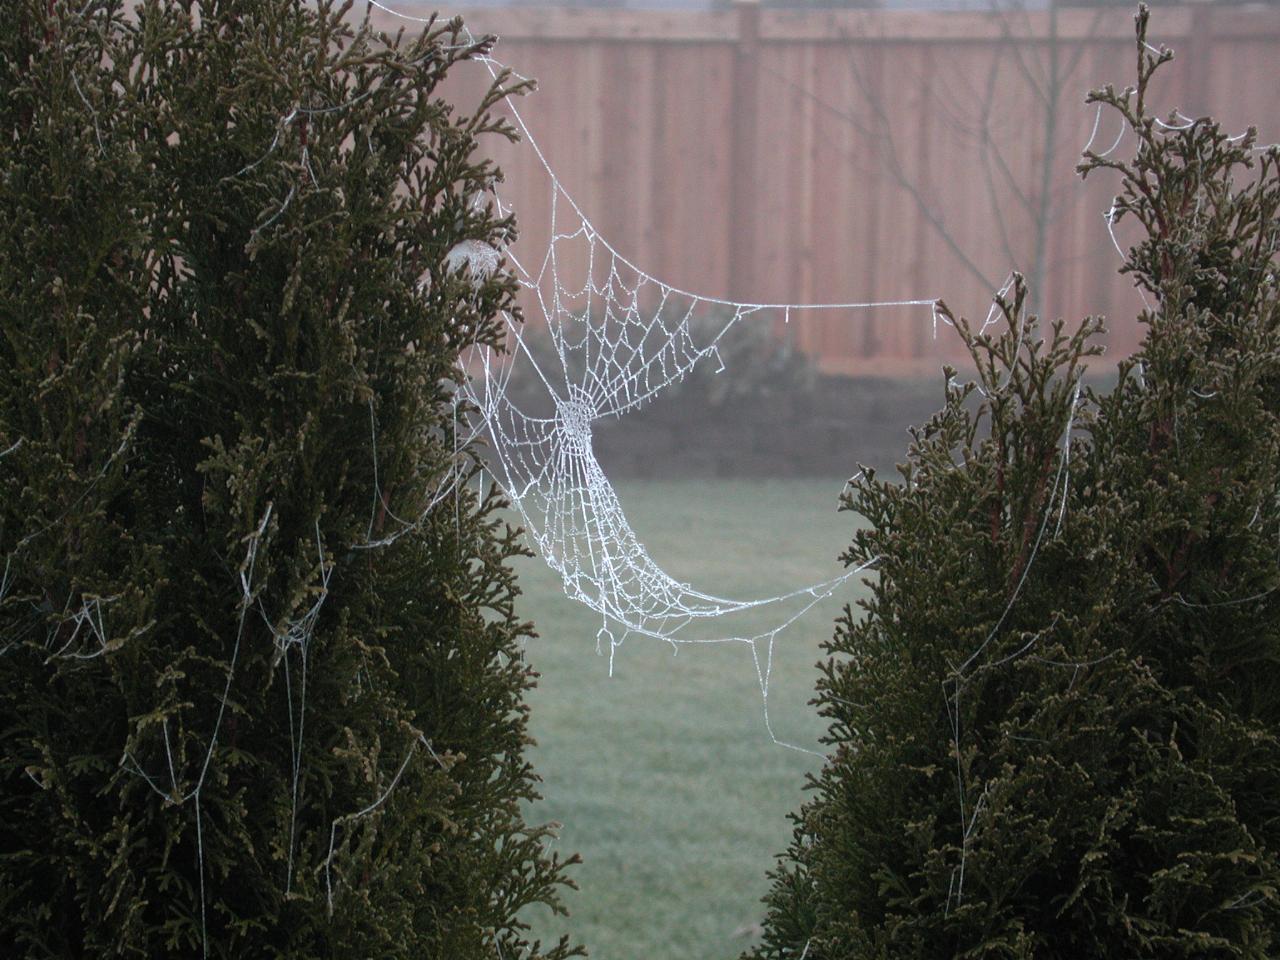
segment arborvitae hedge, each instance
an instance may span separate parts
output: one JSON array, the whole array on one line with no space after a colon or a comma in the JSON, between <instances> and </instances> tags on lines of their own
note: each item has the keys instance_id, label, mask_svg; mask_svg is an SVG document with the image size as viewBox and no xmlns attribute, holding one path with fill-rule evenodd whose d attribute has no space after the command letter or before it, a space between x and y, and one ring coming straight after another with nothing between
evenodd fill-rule
<instances>
[{"instance_id":1,"label":"arborvitae hedge","mask_svg":"<svg viewBox=\"0 0 1280 960\"><path fill-rule=\"evenodd\" d=\"M829 758L795 820L794 842L774 875L761 958L1062 958L1276 957L1280 952L1280 322L1275 274L1280 243L1280 149L1256 147L1253 133L1235 140L1209 120L1163 127L1149 111L1149 82L1165 56L1145 47L1146 11L1139 13L1137 88L1092 95L1124 118L1138 147L1128 162L1086 155L1083 173L1119 173L1118 215L1144 231L1122 267L1147 296L1146 339L1105 395L1080 384L1098 322L1089 319L1074 335L1024 316L1021 281L1000 304L1001 326L993 331L954 321L977 366L977 382L960 386L948 372L945 409L916 432L900 481L863 475L844 504L867 518L844 559L878 564L863 611L840 620L818 688L819 707L829 722Z\"/></svg>"},{"instance_id":2,"label":"arborvitae hedge","mask_svg":"<svg viewBox=\"0 0 1280 960\"><path fill-rule=\"evenodd\" d=\"M477 135L511 131L489 113L502 84L472 113L454 111L436 91L450 69L484 51L453 22L384 43L344 7L287 0L20 0L5 6L0 56L0 955L16 957L566 957L569 945L526 948L517 910L534 901L555 903L565 864L545 852L547 829L525 825L518 805L534 793L523 697L533 678L520 656L510 557L521 551L490 496L477 500L474 456L455 435L459 351L503 337L496 313L513 307L514 283L502 273L480 284L443 266L460 239L503 244L515 229L482 200L498 172L475 154Z\"/></svg>"}]
</instances>

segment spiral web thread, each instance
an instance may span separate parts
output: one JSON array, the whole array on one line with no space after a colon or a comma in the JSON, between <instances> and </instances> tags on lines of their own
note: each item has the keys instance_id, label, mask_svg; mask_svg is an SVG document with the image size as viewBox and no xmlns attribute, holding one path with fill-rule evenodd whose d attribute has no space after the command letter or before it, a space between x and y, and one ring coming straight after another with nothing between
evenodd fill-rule
<instances>
[{"instance_id":1,"label":"spiral web thread","mask_svg":"<svg viewBox=\"0 0 1280 960\"><path fill-rule=\"evenodd\" d=\"M768 681L775 637L864 568L852 569L826 581L767 598L731 599L705 592L668 574L651 556L629 522L618 495L593 452L592 427L596 421L638 410L705 361L724 369L719 343L739 322L788 319L798 311L849 313L880 308L935 308L936 298L815 304L741 302L691 293L659 280L620 254L595 228L557 176L511 98L504 105L546 174L551 230L541 261L525 263L510 250L501 251L534 305L553 348L550 352L531 349L532 334L506 313L511 353L476 347L466 365L475 375L461 386L462 395L478 413L478 424L489 441L492 475L510 499L539 555L561 578L565 593L602 616L596 646L608 649L611 673L615 650L632 634L671 642L740 642L750 644L767 712ZM695 623L760 608L776 608L775 627L753 636L693 635ZM513 369L524 366L552 399L553 412L539 416L520 407L508 389ZM493 249L466 240L450 251L450 263L479 282L497 267ZM495 79L507 68L489 55L479 58ZM498 198L499 213L512 211Z\"/></svg>"}]
</instances>

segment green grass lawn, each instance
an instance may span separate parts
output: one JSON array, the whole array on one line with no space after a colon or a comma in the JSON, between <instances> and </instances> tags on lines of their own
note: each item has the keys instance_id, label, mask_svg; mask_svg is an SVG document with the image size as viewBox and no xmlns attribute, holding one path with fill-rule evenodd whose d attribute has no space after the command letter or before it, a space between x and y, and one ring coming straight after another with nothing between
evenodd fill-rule
<instances>
[{"instance_id":1,"label":"green grass lawn","mask_svg":"<svg viewBox=\"0 0 1280 960\"><path fill-rule=\"evenodd\" d=\"M558 849L579 852L586 862L573 873L582 890L568 893L569 921L542 910L528 917L544 940L567 930L601 960L732 958L754 943L768 871L791 834L786 814L801 803L804 777L820 761L814 756L773 744L765 727L760 690L747 644L682 645L677 653L660 641L631 637L618 652L610 679L607 657L594 655L599 616L562 595L558 577L535 559L520 563L522 615L534 621L540 636L527 645L526 656L543 677L531 697L534 766L543 778L543 799L530 813L532 820L562 822ZM618 485L623 505L650 554L673 576L707 592L734 598L771 597L840 573L837 557L854 530L854 515L835 513L841 480L632 482ZM778 638L768 706L777 738L816 749L822 726L809 702L816 676L814 665L842 603L857 598L854 583L820 605ZM731 623L733 633L771 629L781 618L771 611Z\"/></svg>"}]
</instances>

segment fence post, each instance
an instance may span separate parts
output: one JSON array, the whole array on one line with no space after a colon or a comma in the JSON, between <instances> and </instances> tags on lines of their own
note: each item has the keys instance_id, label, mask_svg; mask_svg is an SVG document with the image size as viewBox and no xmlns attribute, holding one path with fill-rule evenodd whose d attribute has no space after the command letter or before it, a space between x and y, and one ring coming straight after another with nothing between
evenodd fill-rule
<instances>
[{"instance_id":1,"label":"fence post","mask_svg":"<svg viewBox=\"0 0 1280 960\"><path fill-rule=\"evenodd\" d=\"M756 172L758 105L759 0L734 0L737 19L737 30L730 102L731 117L730 204L728 248L730 259L728 272L730 296L737 301L758 298L759 290L756 280L757 176Z\"/></svg>"}]
</instances>

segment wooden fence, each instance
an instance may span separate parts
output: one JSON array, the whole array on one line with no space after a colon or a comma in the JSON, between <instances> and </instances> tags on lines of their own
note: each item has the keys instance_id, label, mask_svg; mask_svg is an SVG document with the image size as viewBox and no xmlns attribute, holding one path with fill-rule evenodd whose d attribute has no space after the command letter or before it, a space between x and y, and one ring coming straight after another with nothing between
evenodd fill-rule
<instances>
[{"instance_id":1,"label":"wooden fence","mask_svg":"<svg viewBox=\"0 0 1280 960\"><path fill-rule=\"evenodd\" d=\"M940 298L969 315L985 316L991 294L1016 267L1035 281L1035 300L1045 314L1077 318L1093 312L1109 316L1111 356L1130 351L1138 341L1140 301L1128 280L1115 274L1120 259L1103 217L1119 184L1104 171L1082 183L1073 170L1087 141L1105 151L1117 138L1119 120L1083 103L1089 88L1133 83L1136 59L1131 11L1121 7L994 14L827 9L789 10L743 5L706 12L515 8L463 10L471 29L500 35L494 57L538 81L539 89L519 102L520 111L559 178L603 236L650 274L682 289L738 300L800 302ZM1234 132L1255 124L1266 143L1280 138L1280 10L1201 6L1155 8L1150 40L1174 48L1177 58L1160 72L1152 97L1163 111L1216 115ZM800 345L831 372L900 374L933 371L957 353L953 337L934 334L927 307L849 315L808 314L790 321ZM523 236L512 252L530 258L549 238L549 181L531 149L493 139L484 146L505 170L504 197L514 203ZM454 79L447 95L465 102L487 86L488 74L478 66ZM422 17L432 6L400 0L398 11ZM379 13L381 25L395 30L403 23ZM1132 138L1120 139L1118 153L1132 151Z\"/></svg>"}]
</instances>

